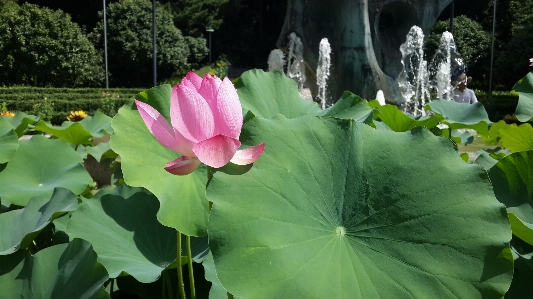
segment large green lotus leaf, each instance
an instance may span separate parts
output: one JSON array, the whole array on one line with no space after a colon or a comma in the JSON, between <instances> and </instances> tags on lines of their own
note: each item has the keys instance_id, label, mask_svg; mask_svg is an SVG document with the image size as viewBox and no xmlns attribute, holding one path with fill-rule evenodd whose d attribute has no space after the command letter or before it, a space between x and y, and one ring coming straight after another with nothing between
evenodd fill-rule
<instances>
[{"instance_id":1,"label":"large green lotus leaf","mask_svg":"<svg viewBox=\"0 0 533 299\"><path fill-rule=\"evenodd\" d=\"M133 188L126 185L122 185L114 189L105 189L100 191L89 201L80 206L72 215L67 225L67 232L71 238L79 238L89 241L98 255L98 259L107 268L110 278L115 278L123 271L128 273L141 282L148 283L157 280L163 270L176 259L177 251L177 233L174 229L164 226L157 221L156 214L159 208L159 203L153 195L141 188Z\"/></svg>"},{"instance_id":2,"label":"large green lotus leaf","mask_svg":"<svg viewBox=\"0 0 533 299\"><path fill-rule=\"evenodd\" d=\"M3 118L7 120L12 126L19 137L23 135L27 130L29 125L31 125L38 121L40 117L32 115L28 115L22 112L18 112L12 117L4 117L0 116L0 118Z\"/></svg>"},{"instance_id":3,"label":"large green lotus leaf","mask_svg":"<svg viewBox=\"0 0 533 299\"><path fill-rule=\"evenodd\" d=\"M501 121L494 123L491 124L488 136L482 136L484 142L492 144L497 144L500 140L501 136L500 135L500 130L503 130L510 126L510 125L505 122L505 121L501 120Z\"/></svg>"},{"instance_id":4,"label":"large green lotus leaf","mask_svg":"<svg viewBox=\"0 0 533 299\"><path fill-rule=\"evenodd\" d=\"M369 106L367 102L358 96L348 91L345 91L341 98L332 106L324 110L320 111L314 115L323 116L331 116L341 118L349 119L353 119L358 122L371 123L373 116L373 108Z\"/></svg>"},{"instance_id":5,"label":"large green lotus leaf","mask_svg":"<svg viewBox=\"0 0 533 299\"><path fill-rule=\"evenodd\" d=\"M79 123L83 125L84 128L90 132L93 137L101 137L105 134L112 134L113 132L111 125L112 121L112 118L99 111L98 111L92 116L88 116L83 119Z\"/></svg>"},{"instance_id":6,"label":"large green lotus leaf","mask_svg":"<svg viewBox=\"0 0 533 299\"><path fill-rule=\"evenodd\" d=\"M31 259L30 253L25 250L21 250L9 255L0 255L0 287L1 285L0 297L8 299L21 298L21 291L23 288L24 280L29 278L28 270L23 272L25 262Z\"/></svg>"},{"instance_id":7,"label":"large green lotus leaf","mask_svg":"<svg viewBox=\"0 0 533 299\"><path fill-rule=\"evenodd\" d=\"M54 246L41 250L33 256L29 279L25 281L23 289L23 294L22 298L43 299L70 298L84 298L99 299L110 298L103 288L103 284L108 278L107 272L103 266L97 262L97 255L93 250L90 243L77 239L67 244L63 244Z\"/></svg>"},{"instance_id":8,"label":"large green lotus leaf","mask_svg":"<svg viewBox=\"0 0 533 299\"><path fill-rule=\"evenodd\" d=\"M444 118L444 123L448 124L451 129L469 128L477 131L481 136L488 136L488 126L491 122L485 109L481 103L470 104L462 103L458 103L454 101L450 101L439 99L430 102L425 108L443 116Z\"/></svg>"},{"instance_id":9,"label":"large green lotus leaf","mask_svg":"<svg viewBox=\"0 0 533 299\"><path fill-rule=\"evenodd\" d=\"M81 194L92 181L90 176L80 163L83 162L81 158L65 141L58 139L53 140L45 138L44 136L34 136L29 140L23 140L19 141L19 148L5 168L0 174L0 197L4 198L14 204L22 206L26 205L31 197L50 198L55 187L60 187L71 190L75 194Z\"/></svg>"},{"instance_id":10,"label":"large green lotus leaf","mask_svg":"<svg viewBox=\"0 0 533 299\"><path fill-rule=\"evenodd\" d=\"M87 143L92 136L90 132L84 128L82 124L78 123L69 123L65 122L65 126L60 127L52 125L42 120L37 123L34 129L38 131L46 132L56 137L64 140L72 144L77 145Z\"/></svg>"},{"instance_id":11,"label":"large green lotus leaf","mask_svg":"<svg viewBox=\"0 0 533 299\"><path fill-rule=\"evenodd\" d=\"M247 298L501 298L511 283L513 264L509 244L511 232L504 206L496 200L485 170L481 166L464 163L458 156L449 140L435 136L426 129L419 128L403 133L378 130L350 120L304 117L288 120L280 116L268 120L256 118L248 122L241 137L246 144L266 143L266 151L245 174L237 176L216 172L207 189L208 199L213 202L209 225L209 242L220 281L230 293Z\"/></svg>"},{"instance_id":12,"label":"large green lotus leaf","mask_svg":"<svg viewBox=\"0 0 533 299\"><path fill-rule=\"evenodd\" d=\"M208 217L208 202L205 196L205 188L207 181L207 168L203 165L194 172L185 176L175 176L163 169L167 163L177 158L179 154L162 146L147 129L134 103L130 102L119 110L112 123L114 133L111 138L111 148L121 157L124 180L128 185L146 188L158 198L162 205L157 216L159 221L164 225L175 228L188 235L195 236L205 236ZM169 85L162 85L137 95L137 99L144 100L155 108L168 110L158 110L165 116L169 115L169 102L171 89Z\"/></svg>"},{"instance_id":13,"label":"large green lotus leaf","mask_svg":"<svg viewBox=\"0 0 533 299\"><path fill-rule=\"evenodd\" d=\"M502 146L507 148L514 152L533 150L533 127L529 123L525 123L518 126L514 124L504 127L500 128L499 133L501 138L500 139Z\"/></svg>"},{"instance_id":14,"label":"large green lotus leaf","mask_svg":"<svg viewBox=\"0 0 533 299\"><path fill-rule=\"evenodd\" d=\"M418 120L410 117L401 112L397 106L391 105L385 105L378 108L379 112L378 116L392 131L399 132L404 132L409 130L415 127L421 127L432 128L438 125L442 117L440 116L433 116Z\"/></svg>"},{"instance_id":15,"label":"large green lotus leaf","mask_svg":"<svg viewBox=\"0 0 533 299\"><path fill-rule=\"evenodd\" d=\"M522 122L526 122L533 118L533 73L529 72L524 78L517 82L513 88L513 90L519 94L519 99L517 107L515 112L517 119Z\"/></svg>"},{"instance_id":16,"label":"large green lotus leaf","mask_svg":"<svg viewBox=\"0 0 533 299\"><path fill-rule=\"evenodd\" d=\"M515 270L533 270L533 245L531 245L519 238L513 235L511 242L511 248L513 253L514 261L514 266Z\"/></svg>"},{"instance_id":17,"label":"large green lotus leaf","mask_svg":"<svg viewBox=\"0 0 533 299\"><path fill-rule=\"evenodd\" d=\"M447 128L440 131L440 135L438 133L437 136L440 136L446 137L450 139L457 144L461 144L466 145L471 144L474 140L474 136L469 132L468 131L459 129L459 130L452 129L450 135L450 130L451 129Z\"/></svg>"},{"instance_id":18,"label":"large green lotus leaf","mask_svg":"<svg viewBox=\"0 0 533 299\"><path fill-rule=\"evenodd\" d=\"M208 282L209 280L212 284L209 294L209 299L227 299L228 295L226 289L222 285L219 280L216 273L214 261L211 252L209 252L203 261L202 264L204 268L205 278Z\"/></svg>"},{"instance_id":19,"label":"large green lotus leaf","mask_svg":"<svg viewBox=\"0 0 533 299\"><path fill-rule=\"evenodd\" d=\"M26 248L40 231L61 213L75 210L78 204L77 197L70 190L57 188L50 199L44 198L38 198L31 200L25 208L7 212L0 215L0 255L10 254L21 248Z\"/></svg>"},{"instance_id":20,"label":"large green lotus leaf","mask_svg":"<svg viewBox=\"0 0 533 299\"><path fill-rule=\"evenodd\" d=\"M503 158L490 169L489 174L491 180L494 187L494 193L499 201L505 204L510 215L511 226L514 234L523 240L533 245L533 150L530 151L514 153Z\"/></svg>"},{"instance_id":21,"label":"large green lotus leaf","mask_svg":"<svg viewBox=\"0 0 533 299\"><path fill-rule=\"evenodd\" d=\"M84 147L85 151L85 153L90 155L92 156L99 162L104 159L109 158L116 158L117 154L112 150L111 151L110 143L108 142L103 142L105 143L100 143L95 146L90 146Z\"/></svg>"},{"instance_id":22,"label":"large green lotus leaf","mask_svg":"<svg viewBox=\"0 0 533 299\"><path fill-rule=\"evenodd\" d=\"M490 156L490 153L482 149L477 151L476 153L476 158L474 162L479 165L481 166L488 171L489 170L499 161Z\"/></svg>"},{"instance_id":23,"label":"large green lotus leaf","mask_svg":"<svg viewBox=\"0 0 533 299\"><path fill-rule=\"evenodd\" d=\"M14 129L8 121L4 117L0 117L0 164L7 163L11 158L18 148L18 137Z\"/></svg>"},{"instance_id":24,"label":"large green lotus leaf","mask_svg":"<svg viewBox=\"0 0 533 299\"><path fill-rule=\"evenodd\" d=\"M301 98L295 81L286 77L284 73L279 71L273 72L265 72L259 69L256 69L245 72L233 82L239 96L243 109L252 111L257 117L268 118L278 114L282 114L288 118L293 118L305 115L317 115L322 111L316 103L307 101Z\"/></svg>"}]
</instances>

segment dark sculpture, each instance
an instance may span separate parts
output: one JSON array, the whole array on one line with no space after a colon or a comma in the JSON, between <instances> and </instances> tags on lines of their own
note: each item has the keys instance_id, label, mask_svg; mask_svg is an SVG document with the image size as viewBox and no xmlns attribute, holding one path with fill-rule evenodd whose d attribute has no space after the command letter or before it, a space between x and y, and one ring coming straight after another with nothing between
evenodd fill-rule
<instances>
[{"instance_id":1,"label":"dark sculpture","mask_svg":"<svg viewBox=\"0 0 533 299\"><path fill-rule=\"evenodd\" d=\"M420 26L427 35L441 13L453 0L377 0L373 1L363 0L289 0L284 24L277 44L279 48L286 49L289 33L295 32L304 45L304 60L306 64L306 75L312 94L316 95L317 91L315 71L317 67L319 44L322 38L327 37L332 49L331 64L331 74L328 85L330 104L339 99L344 91L348 90L367 99L373 99L379 89L383 90L387 101L394 103L404 102L395 81L402 68L400 46L405 40L405 36L413 25Z\"/></svg>"}]
</instances>

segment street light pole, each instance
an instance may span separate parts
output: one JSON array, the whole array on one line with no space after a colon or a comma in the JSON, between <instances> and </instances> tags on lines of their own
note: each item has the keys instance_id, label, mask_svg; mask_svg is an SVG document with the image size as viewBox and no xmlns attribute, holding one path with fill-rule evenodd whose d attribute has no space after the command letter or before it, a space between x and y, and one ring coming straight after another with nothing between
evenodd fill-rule
<instances>
[{"instance_id":1,"label":"street light pole","mask_svg":"<svg viewBox=\"0 0 533 299\"><path fill-rule=\"evenodd\" d=\"M497 0L494 0L493 20L492 37L491 55L490 66L489 85L489 94L491 98L492 96L492 77L493 71L494 51L495 36L496 18L496 14Z\"/></svg>"},{"instance_id":2,"label":"street light pole","mask_svg":"<svg viewBox=\"0 0 533 299\"><path fill-rule=\"evenodd\" d=\"M453 36L454 22L454 1L452 1L451 5L451 9L450 26L450 32Z\"/></svg>"},{"instance_id":3,"label":"street light pole","mask_svg":"<svg viewBox=\"0 0 533 299\"><path fill-rule=\"evenodd\" d=\"M206 27L206 31L209 32L209 61L210 65L212 61L212 55L211 38L211 33L215 31L214 30L211 26L207 26L209 27Z\"/></svg>"},{"instance_id":4,"label":"street light pole","mask_svg":"<svg viewBox=\"0 0 533 299\"><path fill-rule=\"evenodd\" d=\"M106 2L107 1L103 0L103 7L104 35L104 48L105 68L105 75L106 85L106 89L109 89L109 84L108 69L108 65L107 46L107 35L106 12Z\"/></svg>"},{"instance_id":5,"label":"street light pole","mask_svg":"<svg viewBox=\"0 0 533 299\"><path fill-rule=\"evenodd\" d=\"M153 29L153 86L157 86L157 58L156 53L157 55L156 44L156 2L157 1L153 0L152 10L153 24L152 23Z\"/></svg>"}]
</instances>

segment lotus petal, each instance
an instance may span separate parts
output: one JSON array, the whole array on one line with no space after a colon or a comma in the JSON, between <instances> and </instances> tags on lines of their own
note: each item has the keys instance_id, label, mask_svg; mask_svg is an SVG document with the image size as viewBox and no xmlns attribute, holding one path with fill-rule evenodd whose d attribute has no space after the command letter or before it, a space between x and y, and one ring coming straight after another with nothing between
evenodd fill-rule
<instances>
[{"instance_id":1,"label":"lotus petal","mask_svg":"<svg viewBox=\"0 0 533 299\"><path fill-rule=\"evenodd\" d=\"M195 73L193 72L189 72L184 79L186 79L191 82L194 86L196 90L199 90L202 84L202 78Z\"/></svg>"},{"instance_id":2,"label":"lotus petal","mask_svg":"<svg viewBox=\"0 0 533 299\"><path fill-rule=\"evenodd\" d=\"M215 117L215 129L217 125L217 116L218 112L217 103L217 96L219 87L222 81L217 77L213 77L207 74L202 82L201 86L198 90L198 92L206 101L209 105Z\"/></svg>"},{"instance_id":3,"label":"lotus petal","mask_svg":"<svg viewBox=\"0 0 533 299\"><path fill-rule=\"evenodd\" d=\"M213 137L214 127L213 113L207 103L198 92L182 84L181 84L174 87L171 94L170 113L171 114L172 126L181 133L183 137L195 143Z\"/></svg>"},{"instance_id":4,"label":"lotus petal","mask_svg":"<svg viewBox=\"0 0 533 299\"><path fill-rule=\"evenodd\" d=\"M162 115L155 109L151 106L141 101L135 100L136 105L140 114L148 129L161 144L170 149L181 153L179 145L174 135L174 130Z\"/></svg>"},{"instance_id":5,"label":"lotus petal","mask_svg":"<svg viewBox=\"0 0 533 299\"><path fill-rule=\"evenodd\" d=\"M186 175L192 173L199 166L201 162L197 158L193 158L186 156L182 156L172 161L167 163L165 167L165 170L172 174L177 175Z\"/></svg>"},{"instance_id":6,"label":"lotus petal","mask_svg":"<svg viewBox=\"0 0 533 299\"><path fill-rule=\"evenodd\" d=\"M240 146L240 140L236 139L222 135L218 135L213 137L196 144L193 148L193 151L198 159L205 164L215 168L221 167L228 163L233 157Z\"/></svg>"},{"instance_id":7,"label":"lotus petal","mask_svg":"<svg viewBox=\"0 0 533 299\"><path fill-rule=\"evenodd\" d=\"M265 149L265 143L261 143L261 144L246 149L240 150L238 150L234 156L230 161L231 162L238 165L245 165L250 164L256 161L263 153Z\"/></svg>"},{"instance_id":8,"label":"lotus petal","mask_svg":"<svg viewBox=\"0 0 533 299\"><path fill-rule=\"evenodd\" d=\"M216 115L215 120L216 134L223 134L230 137L238 139L243 123L242 108L236 89L228 78L225 78L220 85L217 96L217 111L213 112Z\"/></svg>"}]
</instances>

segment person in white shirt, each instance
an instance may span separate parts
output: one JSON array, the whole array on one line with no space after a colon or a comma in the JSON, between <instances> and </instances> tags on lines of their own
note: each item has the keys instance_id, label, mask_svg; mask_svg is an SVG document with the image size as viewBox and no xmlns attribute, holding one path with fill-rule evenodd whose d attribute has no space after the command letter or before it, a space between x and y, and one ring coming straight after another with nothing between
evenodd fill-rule
<instances>
[{"instance_id":1,"label":"person in white shirt","mask_svg":"<svg viewBox=\"0 0 533 299\"><path fill-rule=\"evenodd\" d=\"M468 77L468 79L464 73L458 77L452 79L452 86L456 86L453 92L453 98L456 102L460 103L464 103L473 104L478 102L473 90L467 88L467 84L472 80L472 77Z\"/></svg>"}]
</instances>

